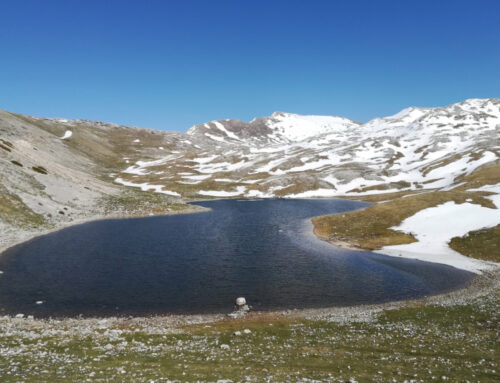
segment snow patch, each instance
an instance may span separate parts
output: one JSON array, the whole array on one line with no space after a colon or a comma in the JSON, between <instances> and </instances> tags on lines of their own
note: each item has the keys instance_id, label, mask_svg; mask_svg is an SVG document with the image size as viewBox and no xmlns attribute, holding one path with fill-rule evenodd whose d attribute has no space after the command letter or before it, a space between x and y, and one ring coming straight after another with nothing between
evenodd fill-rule
<instances>
[{"instance_id":1,"label":"snow patch","mask_svg":"<svg viewBox=\"0 0 500 383\"><path fill-rule=\"evenodd\" d=\"M221 142L225 142L224 138L217 136L207 133L205 133L205 137L206 136L213 140Z\"/></svg>"},{"instance_id":2,"label":"snow patch","mask_svg":"<svg viewBox=\"0 0 500 383\"><path fill-rule=\"evenodd\" d=\"M272 116L273 122L269 127L275 131L275 136L282 136L292 141L300 141L319 134L335 131L342 131L359 124L345 118L333 116L300 115L287 113L275 112Z\"/></svg>"},{"instance_id":3,"label":"snow patch","mask_svg":"<svg viewBox=\"0 0 500 383\"><path fill-rule=\"evenodd\" d=\"M232 132L231 132L224 127L224 125L219 122L215 121L213 121L213 123L216 127L227 135L227 136L236 140L240 140L238 136L237 136Z\"/></svg>"},{"instance_id":4,"label":"snow patch","mask_svg":"<svg viewBox=\"0 0 500 383\"><path fill-rule=\"evenodd\" d=\"M464 256L453 250L447 245L453 237L461 237L471 231L494 226L500 223L500 209L492 209L469 203L457 204L451 201L431 208L425 209L406 219L398 226L390 229L413 234L418 241L410 244L383 247L379 252L383 254L418 259L423 261L446 264L462 269L477 273L492 267L495 263L482 261ZM500 198L497 202L500 207Z\"/></svg>"},{"instance_id":5,"label":"snow patch","mask_svg":"<svg viewBox=\"0 0 500 383\"><path fill-rule=\"evenodd\" d=\"M114 180L114 182L121 184L125 186L135 187L139 187L142 191L154 190L157 193L165 194L179 197L182 196L178 193L173 191L165 190L163 190L164 185L151 185L147 183L136 184L122 179L122 178L119 177Z\"/></svg>"},{"instance_id":6,"label":"snow patch","mask_svg":"<svg viewBox=\"0 0 500 383\"><path fill-rule=\"evenodd\" d=\"M181 177L183 178L197 181L201 181L207 179L211 177L210 173L209 175L185 175Z\"/></svg>"},{"instance_id":7,"label":"snow patch","mask_svg":"<svg viewBox=\"0 0 500 383\"><path fill-rule=\"evenodd\" d=\"M67 139L71 137L73 133L71 130L66 130L64 134L60 139L63 140Z\"/></svg>"},{"instance_id":8,"label":"snow patch","mask_svg":"<svg viewBox=\"0 0 500 383\"><path fill-rule=\"evenodd\" d=\"M221 191L201 190L197 194L208 196L221 197L225 197L238 196L244 193L247 187L243 186L238 186L235 191L231 192L225 191Z\"/></svg>"},{"instance_id":9,"label":"snow patch","mask_svg":"<svg viewBox=\"0 0 500 383\"><path fill-rule=\"evenodd\" d=\"M285 197L290 198L303 198L324 197L332 197L338 194L338 192L334 189L328 189L320 188L322 189L311 190L304 192L293 194L288 195Z\"/></svg>"}]
</instances>

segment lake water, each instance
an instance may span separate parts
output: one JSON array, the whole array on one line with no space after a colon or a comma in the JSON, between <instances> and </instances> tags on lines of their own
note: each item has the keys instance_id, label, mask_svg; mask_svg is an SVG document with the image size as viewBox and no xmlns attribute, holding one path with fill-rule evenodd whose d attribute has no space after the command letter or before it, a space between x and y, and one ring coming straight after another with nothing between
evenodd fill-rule
<instances>
[{"instance_id":1,"label":"lake water","mask_svg":"<svg viewBox=\"0 0 500 383\"><path fill-rule=\"evenodd\" d=\"M175 313L231 312L236 297L243 295L254 310L285 309L364 304L419 297L451 290L467 284L475 275L448 266L361 252L340 249L316 238L312 233L311 217L363 208L367 203L342 200L279 200L221 200L196 203L212 209L207 212L171 216L97 221L75 226L37 238L9 249L0 256L0 312L12 314L21 313L44 317L51 316L140 315Z\"/></svg>"}]
</instances>

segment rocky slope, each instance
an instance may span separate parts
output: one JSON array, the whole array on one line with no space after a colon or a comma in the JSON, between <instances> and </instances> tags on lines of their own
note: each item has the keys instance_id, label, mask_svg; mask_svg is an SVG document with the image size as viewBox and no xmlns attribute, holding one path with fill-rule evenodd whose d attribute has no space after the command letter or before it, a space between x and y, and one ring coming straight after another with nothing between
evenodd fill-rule
<instances>
[{"instance_id":1,"label":"rocky slope","mask_svg":"<svg viewBox=\"0 0 500 383\"><path fill-rule=\"evenodd\" d=\"M176 137L177 133L167 133L103 123L86 121L69 121L61 119L43 119L0 111L0 249L24 238L78 221L118 215L138 215L181 210L185 207L178 198L157 194L139 192L135 189L130 190L115 183L113 173L123 168L126 161L122 157L140 158L146 154L141 152L145 146L139 146L132 142L139 138L146 144L148 155L154 154L154 146L160 137Z\"/></svg>"}]
</instances>

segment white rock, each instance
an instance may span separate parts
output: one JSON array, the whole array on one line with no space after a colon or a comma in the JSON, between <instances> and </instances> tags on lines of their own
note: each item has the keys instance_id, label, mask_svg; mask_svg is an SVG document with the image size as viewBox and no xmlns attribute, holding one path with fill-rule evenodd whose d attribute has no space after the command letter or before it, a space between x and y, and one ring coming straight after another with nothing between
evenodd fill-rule
<instances>
[{"instance_id":1,"label":"white rock","mask_svg":"<svg viewBox=\"0 0 500 383\"><path fill-rule=\"evenodd\" d=\"M251 332L252 331L248 329L244 329L243 332L245 334L250 334Z\"/></svg>"},{"instance_id":2,"label":"white rock","mask_svg":"<svg viewBox=\"0 0 500 383\"><path fill-rule=\"evenodd\" d=\"M35 302L37 305L40 305L44 303L44 301L43 300L40 300Z\"/></svg>"},{"instance_id":3,"label":"white rock","mask_svg":"<svg viewBox=\"0 0 500 383\"><path fill-rule=\"evenodd\" d=\"M242 334L242 332L240 331L236 331L232 334L236 336L241 336Z\"/></svg>"},{"instance_id":4,"label":"white rock","mask_svg":"<svg viewBox=\"0 0 500 383\"><path fill-rule=\"evenodd\" d=\"M239 307L246 305L246 299L243 297L238 297L236 300L236 305Z\"/></svg>"},{"instance_id":5,"label":"white rock","mask_svg":"<svg viewBox=\"0 0 500 383\"><path fill-rule=\"evenodd\" d=\"M20 313L16 315L15 314L15 318L24 318L24 314Z\"/></svg>"},{"instance_id":6,"label":"white rock","mask_svg":"<svg viewBox=\"0 0 500 383\"><path fill-rule=\"evenodd\" d=\"M228 350L230 349L230 346L226 344L221 344L220 347L221 349Z\"/></svg>"}]
</instances>

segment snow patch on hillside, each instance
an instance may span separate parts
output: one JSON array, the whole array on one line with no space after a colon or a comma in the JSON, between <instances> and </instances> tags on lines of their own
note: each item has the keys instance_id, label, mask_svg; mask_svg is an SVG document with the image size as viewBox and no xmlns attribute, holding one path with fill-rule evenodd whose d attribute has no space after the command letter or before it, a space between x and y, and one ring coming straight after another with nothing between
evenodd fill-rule
<instances>
[{"instance_id":1,"label":"snow patch on hillside","mask_svg":"<svg viewBox=\"0 0 500 383\"><path fill-rule=\"evenodd\" d=\"M245 192L246 188L245 186L238 186L235 191L231 192L227 191L223 191L205 190L201 190L197 193L200 195L218 197L228 197L239 196L243 194Z\"/></svg>"},{"instance_id":2,"label":"snow patch on hillside","mask_svg":"<svg viewBox=\"0 0 500 383\"><path fill-rule=\"evenodd\" d=\"M240 140L238 136L226 129L222 123L215 121L211 122L220 130L224 133L230 138L232 138L236 140Z\"/></svg>"},{"instance_id":3,"label":"snow patch on hillside","mask_svg":"<svg viewBox=\"0 0 500 383\"><path fill-rule=\"evenodd\" d=\"M292 141L300 141L312 136L313 136L334 131L342 131L358 124L345 118L333 116L300 115L287 113L275 112L272 116L272 122L268 126L275 131L275 135L281 135Z\"/></svg>"},{"instance_id":4,"label":"snow patch on hillside","mask_svg":"<svg viewBox=\"0 0 500 383\"><path fill-rule=\"evenodd\" d=\"M139 187L143 191L153 190L154 192L180 197L180 194L176 192L167 190L163 190L164 185L151 185L147 183L136 184L122 179L122 178L119 177L114 180L114 182L121 184L125 186L135 187Z\"/></svg>"},{"instance_id":5,"label":"snow patch on hillside","mask_svg":"<svg viewBox=\"0 0 500 383\"><path fill-rule=\"evenodd\" d=\"M64 134L60 139L63 140L67 139L71 137L73 133L71 130L66 130Z\"/></svg>"},{"instance_id":6,"label":"snow patch on hillside","mask_svg":"<svg viewBox=\"0 0 500 383\"><path fill-rule=\"evenodd\" d=\"M211 139L219 142L223 142L225 141L224 138L214 135L207 133L205 133L205 136L209 137Z\"/></svg>"},{"instance_id":7,"label":"snow patch on hillside","mask_svg":"<svg viewBox=\"0 0 500 383\"><path fill-rule=\"evenodd\" d=\"M431 208L425 209L406 219L398 226L390 229L412 234L418 241L410 244L390 246L384 247L377 252L387 255L418 259L423 261L447 264L462 269L477 273L499 265L492 262L487 262L464 256L453 250L447 245L453 237L461 237L471 231L492 227L500 224L500 184L474 189L473 191L489 191L497 194L488 197L493 201L497 208L493 209L470 203L457 204L452 201Z\"/></svg>"}]
</instances>

